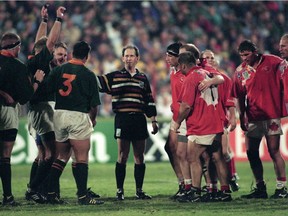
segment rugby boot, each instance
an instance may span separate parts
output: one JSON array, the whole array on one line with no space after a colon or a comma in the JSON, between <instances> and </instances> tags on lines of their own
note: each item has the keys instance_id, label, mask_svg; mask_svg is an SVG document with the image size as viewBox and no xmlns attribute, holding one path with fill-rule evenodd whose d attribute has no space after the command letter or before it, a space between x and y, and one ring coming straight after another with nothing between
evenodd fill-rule
<instances>
[{"instance_id":1,"label":"rugby boot","mask_svg":"<svg viewBox=\"0 0 288 216\"><path fill-rule=\"evenodd\" d=\"M174 195L170 197L170 199L175 200L177 200L177 198L183 196L185 192L185 190L184 185L180 184L182 185L179 185L179 189L178 190Z\"/></svg>"},{"instance_id":2,"label":"rugby boot","mask_svg":"<svg viewBox=\"0 0 288 216\"><path fill-rule=\"evenodd\" d=\"M275 192L270 198L275 198L273 199L281 198L279 199L284 198L288 198L288 194L287 189L288 188L284 187L280 189L276 189Z\"/></svg>"},{"instance_id":3,"label":"rugby boot","mask_svg":"<svg viewBox=\"0 0 288 216\"><path fill-rule=\"evenodd\" d=\"M264 187L263 185L260 189L260 187L256 187L252 189L250 194L240 196L242 197L240 198L251 199L267 199L268 197L266 186L264 183Z\"/></svg>"},{"instance_id":4,"label":"rugby boot","mask_svg":"<svg viewBox=\"0 0 288 216\"><path fill-rule=\"evenodd\" d=\"M89 197L88 195L85 195L81 197L78 197L78 203L81 205L99 205L104 204L104 201Z\"/></svg>"},{"instance_id":5,"label":"rugby boot","mask_svg":"<svg viewBox=\"0 0 288 216\"><path fill-rule=\"evenodd\" d=\"M137 191L136 190L136 195L135 193L136 199L140 199L144 200L148 199L152 199L152 197L141 190Z\"/></svg>"},{"instance_id":6,"label":"rugby boot","mask_svg":"<svg viewBox=\"0 0 288 216\"><path fill-rule=\"evenodd\" d=\"M21 204L17 202L16 202L13 195L9 196L7 196L3 195L2 206L18 206Z\"/></svg>"},{"instance_id":7,"label":"rugby boot","mask_svg":"<svg viewBox=\"0 0 288 216\"><path fill-rule=\"evenodd\" d=\"M215 201L225 202L232 201L231 190L225 190L221 191L218 191L216 197L215 196Z\"/></svg>"},{"instance_id":8,"label":"rugby boot","mask_svg":"<svg viewBox=\"0 0 288 216\"><path fill-rule=\"evenodd\" d=\"M124 190L122 189L118 189L116 193L116 200L120 201L124 200Z\"/></svg>"}]
</instances>

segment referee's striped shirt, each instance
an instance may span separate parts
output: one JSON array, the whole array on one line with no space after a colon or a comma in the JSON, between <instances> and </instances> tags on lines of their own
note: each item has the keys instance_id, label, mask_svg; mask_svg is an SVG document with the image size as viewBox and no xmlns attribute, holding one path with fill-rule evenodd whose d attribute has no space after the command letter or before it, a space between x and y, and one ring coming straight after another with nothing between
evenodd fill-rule
<instances>
[{"instance_id":1,"label":"referee's striped shirt","mask_svg":"<svg viewBox=\"0 0 288 216\"><path fill-rule=\"evenodd\" d=\"M97 76L99 83L99 91L107 93L112 95L112 108L115 113L122 113L126 112L128 113L132 112L139 113L145 113L147 117L156 116L157 114L155 103L152 94L149 82L145 74L140 72L136 68L136 73L133 77L124 67L121 71L115 71L101 76Z\"/></svg>"}]
</instances>

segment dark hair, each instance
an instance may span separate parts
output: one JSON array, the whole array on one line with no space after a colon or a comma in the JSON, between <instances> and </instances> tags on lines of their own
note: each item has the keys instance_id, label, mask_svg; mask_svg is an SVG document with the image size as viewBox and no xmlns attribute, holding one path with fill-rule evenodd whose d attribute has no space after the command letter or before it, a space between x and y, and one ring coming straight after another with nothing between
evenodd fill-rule
<instances>
[{"instance_id":1,"label":"dark hair","mask_svg":"<svg viewBox=\"0 0 288 216\"><path fill-rule=\"evenodd\" d=\"M180 42L175 42L177 43L173 43L168 46L166 52L171 55L177 57L179 56L179 50L182 45L182 43Z\"/></svg>"},{"instance_id":2,"label":"dark hair","mask_svg":"<svg viewBox=\"0 0 288 216\"><path fill-rule=\"evenodd\" d=\"M258 50L257 46L251 41L249 40L245 40L241 42L238 48L238 52L249 51L250 51L254 52Z\"/></svg>"},{"instance_id":3,"label":"dark hair","mask_svg":"<svg viewBox=\"0 0 288 216\"><path fill-rule=\"evenodd\" d=\"M125 46L122 50L122 57L124 57L124 54L127 49L134 49L135 51L135 55L138 57L140 54L139 49L134 45L129 45Z\"/></svg>"},{"instance_id":4,"label":"dark hair","mask_svg":"<svg viewBox=\"0 0 288 216\"><path fill-rule=\"evenodd\" d=\"M19 36L17 34L9 32L8 32L4 34L3 33L1 40L1 49L12 49L20 44L21 44L21 40Z\"/></svg>"},{"instance_id":5,"label":"dark hair","mask_svg":"<svg viewBox=\"0 0 288 216\"><path fill-rule=\"evenodd\" d=\"M200 58L200 53L199 49L193 44L189 43L187 44L183 44L180 48L180 49L182 48L186 50L187 51L191 52L197 60L198 59Z\"/></svg>"},{"instance_id":6,"label":"dark hair","mask_svg":"<svg viewBox=\"0 0 288 216\"><path fill-rule=\"evenodd\" d=\"M179 54L179 56L178 63L181 64L188 65L193 66L191 65L196 65L196 59L192 52L186 51L188 52L186 52Z\"/></svg>"},{"instance_id":7,"label":"dark hair","mask_svg":"<svg viewBox=\"0 0 288 216\"><path fill-rule=\"evenodd\" d=\"M79 59L83 59L87 57L88 57L88 55L91 49L90 45L84 41L79 41L81 42L78 42L74 45L73 50L73 54L72 52L73 57Z\"/></svg>"}]
</instances>

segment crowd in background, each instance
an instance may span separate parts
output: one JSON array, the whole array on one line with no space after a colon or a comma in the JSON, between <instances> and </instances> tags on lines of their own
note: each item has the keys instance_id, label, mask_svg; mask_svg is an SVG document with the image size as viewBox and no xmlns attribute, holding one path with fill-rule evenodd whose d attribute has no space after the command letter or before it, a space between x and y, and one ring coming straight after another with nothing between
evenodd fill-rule
<instances>
[{"instance_id":1,"label":"crowd in background","mask_svg":"<svg viewBox=\"0 0 288 216\"><path fill-rule=\"evenodd\" d=\"M113 1L46 1L51 4L48 9L53 18L57 7L61 5L65 6L69 15L64 20L60 40L66 43L71 48L77 40L86 40L92 47L91 57L86 65L97 74L104 74L115 70L122 66L121 57L122 46L132 43L136 45L140 51L141 59L137 66L140 71L144 72L148 75L157 104L159 116L171 117L170 107L171 99L169 81L169 69L165 59L167 45L176 41L181 41L187 43L193 43L201 50L209 49L213 50L221 68L231 77L240 61L237 51L238 44L244 39L249 39L256 43L262 52L279 55L278 48L279 40L288 28L288 2L276 1L267 1L263 2L255 1L250 2L242 1L208 1ZM22 39L22 48L19 58L25 62L32 50L37 29L41 20L39 9L45 3L42 1L1 1L0 6L0 34L7 32L16 32ZM102 103L99 114L103 116L112 116L111 103L111 98L104 93L101 97ZM54 20L49 18L48 25L50 30Z\"/></svg>"}]
</instances>

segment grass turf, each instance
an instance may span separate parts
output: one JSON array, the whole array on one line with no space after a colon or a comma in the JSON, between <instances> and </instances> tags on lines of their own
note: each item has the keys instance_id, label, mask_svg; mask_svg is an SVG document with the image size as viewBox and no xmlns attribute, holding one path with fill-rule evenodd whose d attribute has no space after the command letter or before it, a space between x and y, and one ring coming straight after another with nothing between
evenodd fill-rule
<instances>
[{"instance_id":1,"label":"grass turf","mask_svg":"<svg viewBox=\"0 0 288 216\"><path fill-rule=\"evenodd\" d=\"M4 207L0 206L0 215L10 216L11 215L27 215L37 214L37 216L46 215L59 215L63 216L70 215L107 215L111 216L140 215L155 215L159 216L164 215L195 215L208 216L212 215L231 216L244 215L251 216L259 215L263 216L278 215L288 215L288 199L274 200L276 199L256 200L242 200L240 196L250 192L253 177L248 162L237 163L237 170L240 177L239 184L241 188L238 192L233 193L233 201L226 203L180 203L170 200L169 197L175 193L178 188L176 178L173 173L170 164L165 161L160 163L147 163L146 174L143 190L154 198L151 200L135 200L134 196L135 192L135 186L133 174L134 165L128 162L125 185L125 201L115 201L115 190L114 164L91 164L89 167L89 176L88 185L94 191L100 194L105 203L100 206L78 206L76 198L76 188L70 164L67 165L61 179L61 197L69 203L65 205L47 205L35 204L27 201L23 198L25 192L30 170L30 165L22 165L12 166L13 183L13 193L17 201L21 203L21 206L15 207ZM264 163L265 178L267 185L269 197L274 193L275 185L275 176L272 162Z\"/></svg>"}]
</instances>

